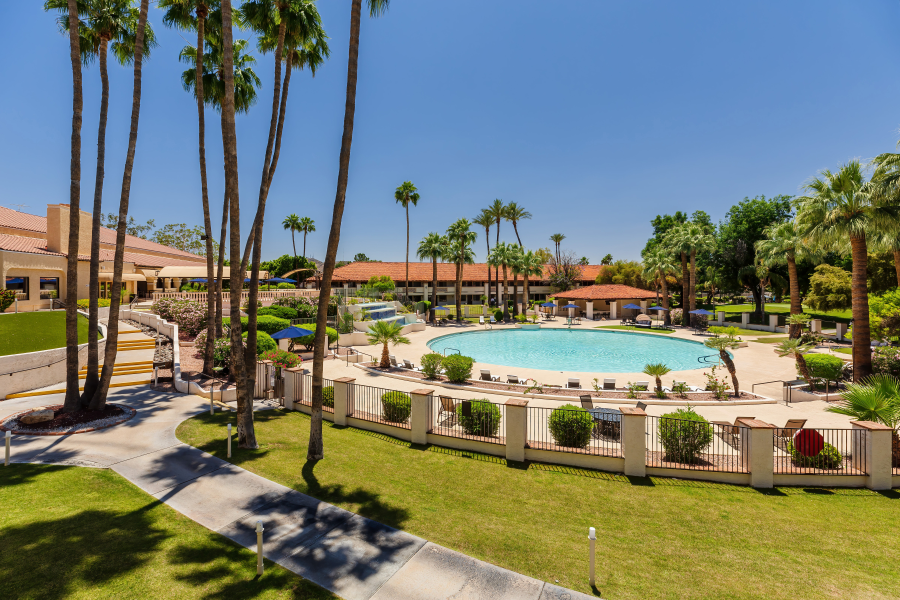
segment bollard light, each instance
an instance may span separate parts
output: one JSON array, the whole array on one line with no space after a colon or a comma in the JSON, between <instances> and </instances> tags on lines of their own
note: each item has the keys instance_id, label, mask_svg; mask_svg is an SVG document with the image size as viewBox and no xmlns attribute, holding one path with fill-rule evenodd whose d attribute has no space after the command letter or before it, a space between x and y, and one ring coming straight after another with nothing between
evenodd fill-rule
<instances>
[{"instance_id":1,"label":"bollard light","mask_svg":"<svg viewBox=\"0 0 900 600\"><path fill-rule=\"evenodd\" d=\"M230 458L231 456L232 428L232 424L228 422L227 427L227 457Z\"/></svg>"},{"instance_id":2,"label":"bollard light","mask_svg":"<svg viewBox=\"0 0 900 600\"><path fill-rule=\"evenodd\" d=\"M212 386L211 385L210 394L210 416L214 415L214 395Z\"/></svg>"},{"instance_id":3,"label":"bollard light","mask_svg":"<svg viewBox=\"0 0 900 600\"><path fill-rule=\"evenodd\" d=\"M10 458L11 433L8 429L5 433L5 459L4 466L9 466Z\"/></svg>"},{"instance_id":4,"label":"bollard light","mask_svg":"<svg viewBox=\"0 0 900 600\"><path fill-rule=\"evenodd\" d=\"M257 535L257 571L258 575L262 575L264 570L263 559L263 533L264 529L262 521L257 521L256 531Z\"/></svg>"},{"instance_id":5,"label":"bollard light","mask_svg":"<svg viewBox=\"0 0 900 600\"><path fill-rule=\"evenodd\" d=\"M596 531L594 527L590 527L589 530L589 582L592 587L595 587L595 551Z\"/></svg>"}]
</instances>

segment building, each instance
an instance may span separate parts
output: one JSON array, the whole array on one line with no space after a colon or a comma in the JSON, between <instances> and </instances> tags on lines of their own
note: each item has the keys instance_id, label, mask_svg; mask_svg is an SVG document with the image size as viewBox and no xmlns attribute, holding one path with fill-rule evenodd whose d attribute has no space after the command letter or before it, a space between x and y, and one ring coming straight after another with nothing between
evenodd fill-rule
<instances>
[{"instance_id":1,"label":"building","mask_svg":"<svg viewBox=\"0 0 900 600\"><path fill-rule=\"evenodd\" d=\"M47 205L47 216L43 217L0 207L0 281L5 289L16 289L19 311L51 307L53 299L65 297L70 213L68 204ZM133 236L126 236L123 273L123 287L130 295L147 296L154 291L176 291L187 278L206 277L206 258ZM89 298L89 270L92 214L81 210L79 232L78 281L78 299ZM97 283L101 298L110 298L116 233L113 229L100 228L100 271Z\"/></svg>"},{"instance_id":2,"label":"building","mask_svg":"<svg viewBox=\"0 0 900 600\"><path fill-rule=\"evenodd\" d=\"M633 309L624 309L625 305L632 304L643 307L641 312L646 312L650 301L658 296L654 290L645 290L621 284L597 284L557 293L554 297L559 305L571 303L580 307L576 311L577 315L584 314L588 316L596 315L614 319L623 317L639 312Z\"/></svg>"}]
</instances>

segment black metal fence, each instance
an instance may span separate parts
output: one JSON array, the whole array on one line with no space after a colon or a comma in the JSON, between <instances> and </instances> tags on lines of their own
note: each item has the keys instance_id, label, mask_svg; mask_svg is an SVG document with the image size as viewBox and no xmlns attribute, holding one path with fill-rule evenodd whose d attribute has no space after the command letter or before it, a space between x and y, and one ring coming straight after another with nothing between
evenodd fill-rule
<instances>
[{"instance_id":1,"label":"black metal fence","mask_svg":"<svg viewBox=\"0 0 900 600\"><path fill-rule=\"evenodd\" d=\"M486 399L457 399L444 395L434 396L429 406L429 433L497 444L505 444L506 405L493 403Z\"/></svg>"},{"instance_id":2,"label":"black metal fence","mask_svg":"<svg viewBox=\"0 0 900 600\"><path fill-rule=\"evenodd\" d=\"M865 430L843 429L779 428L775 430L774 443L775 447L774 472L780 474L866 475L866 441Z\"/></svg>"},{"instance_id":3,"label":"black metal fence","mask_svg":"<svg viewBox=\"0 0 900 600\"><path fill-rule=\"evenodd\" d=\"M622 415L617 411L595 415L583 410L568 408L527 407L527 420L526 439L527 447L533 449L614 457L622 457L621 434Z\"/></svg>"},{"instance_id":4,"label":"black metal fence","mask_svg":"<svg viewBox=\"0 0 900 600\"><path fill-rule=\"evenodd\" d=\"M363 385L349 384L348 415L354 418L406 429L410 429L411 397L408 393Z\"/></svg>"},{"instance_id":5,"label":"black metal fence","mask_svg":"<svg viewBox=\"0 0 900 600\"><path fill-rule=\"evenodd\" d=\"M646 466L653 467L724 472L745 473L749 471L749 437L750 429L739 425L723 422L710 422L647 416L646 421Z\"/></svg>"},{"instance_id":6,"label":"black metal fence","mask_svg":"<svg viewBox=\"0 0 900 600\"><path fill-rule=\"evenodd\" d=\"M300 400L295 402L295 404L300 404L312 407L312 383L313 379L312 375L302 375L300 378ZM323 412L334 413L334 382L329 379L323 378Z\"/></svg>"}]
</instances>

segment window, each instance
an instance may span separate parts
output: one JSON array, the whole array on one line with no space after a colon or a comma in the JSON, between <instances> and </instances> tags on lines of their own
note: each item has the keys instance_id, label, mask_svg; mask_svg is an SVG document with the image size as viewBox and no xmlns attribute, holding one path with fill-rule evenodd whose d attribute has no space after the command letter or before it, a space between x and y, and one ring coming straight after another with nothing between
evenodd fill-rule
<instances>
[{"instance_id":1,"label":"window","mask_svg":"<svg viewBox=\"0 0 900 600\"><path fill-rule=\"evenodd\" d=\"M29 277L6 276L5 287L8 290L14 290L16 293L16 300L29 300Z\"/></svg>"},{"instance_id":2,"label":"window","mask_svg":"<svg viewBox=\"0 0 900 600\"><path fill-rule=\"evenodd\" d=\"M40 299L55 299L59 297L59 278L40 277Z\"/></svg>"}]
</instances>

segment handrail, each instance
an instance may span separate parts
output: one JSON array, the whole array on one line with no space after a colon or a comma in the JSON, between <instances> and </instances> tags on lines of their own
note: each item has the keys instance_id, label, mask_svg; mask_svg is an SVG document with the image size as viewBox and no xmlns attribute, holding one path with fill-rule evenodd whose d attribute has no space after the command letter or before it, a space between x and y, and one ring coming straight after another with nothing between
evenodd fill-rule
<instances>
[{"instance_id":1,"label":"handrail","mask_svg":"<svg viewBox=\"0 0 900 600\"><path fill-rule=\"evenodd\" d=\"M698 362L704 364L710 364L710 361L707 359L714 357L718 359L718 355L716 354L710 354L712 355L707 355L700 357L697 358Z\"/></svg>"},{"instance_id":2,"label":"handrail","mask_svg":"<svg viewBox=\"0 0 900 600\"><path fill-rule=\"evenodd\" d=\"M445 348L442 353L445 356L447 356L446 352L449 350L455 350L456 354L461 355L461 351L459 349L451 348Z\"/></svg>"}]
</instances>

